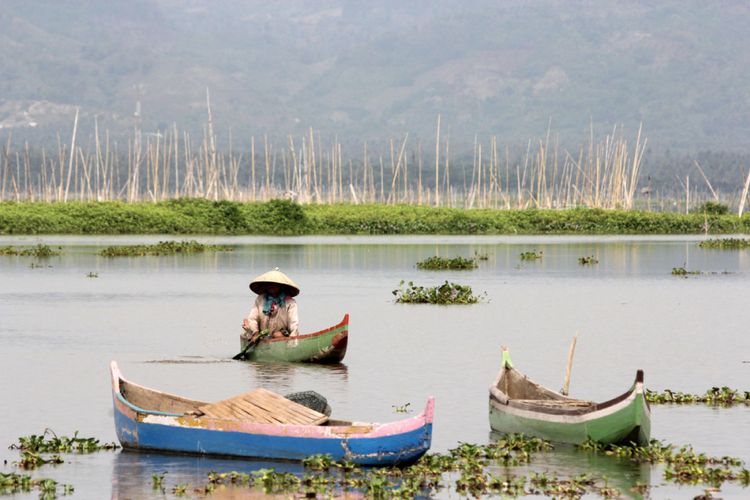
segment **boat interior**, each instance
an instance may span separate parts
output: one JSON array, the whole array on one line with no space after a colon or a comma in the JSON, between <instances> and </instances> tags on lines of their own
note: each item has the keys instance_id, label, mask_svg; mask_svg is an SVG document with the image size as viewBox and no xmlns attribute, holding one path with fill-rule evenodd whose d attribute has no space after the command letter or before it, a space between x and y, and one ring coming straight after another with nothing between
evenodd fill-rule
<instances>
[{"instance_id":1,"label":"boat interior","mask_svg":"<svg viewBox=\"0 0 750 500\"><path fill-rule=\"evenodd\" d=\"M173 414L196 418L205 416L222 419L222 415L207 414L207 409L215 409L221 402L213 403L189 399L155 390L121 379L119 383L121 395L129 402L139 408L147 411ZM352 428L356 427L358 432L366 432L372 429L373 425L365 424L355 424L351 421L322 418L316 418L312 417L305 425L337 426ZM227 418L240 419L239 417L227 415ZM297 404L290 401L289 404ZM301 422L288 422L292 423L303 423Z\"/></svg>"},{"instance_id":2,"label":"boat interior","mask_svg":"<svg viewBox=\"0 0 750 500\"><path fill-rule=\"evenodd\" d=\"M497 389L504 393L511 402L521 404L533 404L539 406L545 406L561 408L567 408L579 410L591 408L596 406L595 402L570 398L548 389L530 380L524 375L514 369L505 369L497 384Z\"/></svg>"},{"instance_id":3,"label":"boat interior","mask_svg":"<svg viewBox=\"0 0 750 500\"><path fill-rule=\"evenodd\" d=\"M186 414L197 411L199 407L209 404L208 402L193 400L170 394L157 391L120 379L120 391L123 397L132 404L144 410L167 413L182 414Z\"/></svg>"}]
</instances>

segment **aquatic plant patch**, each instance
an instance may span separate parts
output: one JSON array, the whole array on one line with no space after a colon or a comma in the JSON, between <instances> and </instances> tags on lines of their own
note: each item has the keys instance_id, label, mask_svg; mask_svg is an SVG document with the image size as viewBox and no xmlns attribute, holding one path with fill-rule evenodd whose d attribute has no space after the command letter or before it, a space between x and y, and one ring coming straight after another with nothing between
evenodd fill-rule
<instances>
[{"instance_id":1,"label":"aquatic plant patch","mask_svg":"<svg viewBox=\"0 0 750 500\"><path fill-rule=\"evenodd\" d=\"M591 256L587 256L579 257L578 259L578 263L583 266L590 265L598 264L599 263L598 259L596 259L593 255Z\"/></svg>"},{"instance_id":2,"label":"aquatic plant patch","mask_svg":"<svg viewBox=\"0 0 750 500\"><path fill-rule=\"evenodd\" d=\"M19 437L18 443L10 446L10 449L34 453L91 453L106 450L114 450L120 448L117 444L112 442L108 443L102 443L96 438L79 437L77 430L72 437L62 436L59 437L52 431L48 429L41 435L34 435Z\"/></svg>"},{"instance_id":3,"label":"aquatic plant patch","mask_svg":"<svg viewBox=\"0 0 750 500\"><path fill-rule=\"evenodd\" d=\"M462 257L447 258L437 256L433 256L418 262L417 261L416 268L424 270L469 270L477 268L477 264L476 260Z\"/></svg>"},{"instance_id":4,"label":"aquatic plant patch","mask_svg":"<svg viewBox=\"0 0 750 500\"><path fill-rule=\"evenodd\" d=\"M183 254L192 254L210 251L233 251L233 247L222 245L210 245L200 243L194 240L188 241L161 241L156 244L150 245L109 246L100 251L99 255L106 257L133 256L145 256L149 255L156 256Z\"/></svg>"},{"instance_id":5,"label":"aquatic plant patch","mask_svg":"<svg viewBox=\"0 0 750 500\"><path fill-rule=\"evenodd\" d=\"M9 495L15 495L21 493L27 493L37 490L39 493L39 498L48 499L56 498L57 494L70 495L74 492L73 486L69 484L60 484L55 480L47 478L33 478L27 474L7 473L0 472L0 496Z\"/></svg>"},{"instance_id":6,"label":"aquatic plant patch","mask_svg":"<svg viewBox=\"0 0 750 500\"><path fill-rule=\"evenodd\" d=\"M61 251L61 247L53 248L45 244L38 244L34 247L28 248L17 248L12 246L0 247L0 255L13 256L30 256L40 258L46 258L60 255Z\"/></svg>"},{"instance_id":7,"label":"aquatic plant patch","mask_svg":"<svg viewBox=\"0 0 750 500\"><path fill-rule=\"evenodd\" d=\"M645 398L652 404L706 404L720 406L731 406L737 404L741 404L750 405L750 391L742 391L723 386L721 387L713 387L709 389L703 394L694 394L684 393L667 389L659 392L646 389Z\"/></svg>"},{"instance_id":8,"label":"aquatic plant patch","mask_svg":"<svg viewBox=\"0 0 750 500\"><path fill-rule=\"evenodd\" d=\"M409 410L410 402L408 402L402 405L392 405L393 411L397 413L407 413L411 410Z\"/></svg>"},{"instance_id":9,"label":"aquatic plant patch","mask_svg":"<svg viewBox=\"0 0 750 500\"><path fill-rule=\"evenodd\" d=\"M454 304L474 304L485 298L486 294L474 295L471 287L467 285L462 285L446 281L441 285L430 287L416 285L411 281L407 284L402 280L399 284L399 288L392 291L397 303L424 303L445 305Z\"/></svg>"},{"instance_id":10,"label":"aquatic plant patch","mask_svg":"<svg viewBox=\"0 0 750 500\"><path fill-rule=\"evenodd\" d=\"M719 488L725 482L736 482L744 487L748 486L750 479L750 471L744 468L743 460L733 457L712 457L702 453L695 452L691 446L683 446L679 448L670 444L665 444L657 440L651 440L648 446L631 446L603 445L589 441L576 447L580 450L604 454L639 463L664 463L668 465L664 472L664 479L679 484L697 484L704 483Z\"/></svg>"},{"instance_id":11,"label":"aquatic plant patch","mask_svg":"<svg viewBox=\"0 0 750 500\"><path fill-rule=\"evenodd\" d=\"M730 250L750 248L750 239L732 238L720 238L718 239L711 239L702 241L697 245L701 248L712 249L719 249Z\"/></svg>"},{"instance_id":12,"label":"aquatic plant patch","mask_svg":"<svg viewBox=\"0 0 750 500\"><path fill-rule=\"evenodd\" d=\"M154 473L151 475L152 483L152 490L159 490L163 493L165 492L164 483L165 476L167 475L167 471L164 471L160 473Z\"/></svg>"},{"instance_id":13,"label":"aquatic plant patch","mask_svg":"<svg viewBox=\"0 0 750 500\"><path fill-rule=\"evenodd\" d=\"M59 464L64 462L60 455L55 454L48 458L46 458L39 453L26 451L22 451L20 459L13 464L22 469L29 470L38 468L40 466L47 464Z\"/></svg>"},{"instance_id":14,"label":"aquatic plant patch","mask_svg":"<svg viewBox=\"0 0 750 500\"><path fill-rule=\"evenodd\" d=\"M531 261L538 260L543 258L543 251L535 252L537 251L525 251L527 252L522 252L520 255L520 259L524 261Z\"/></svg>"},{"instance_id":15,"label":"aquatic plant patch","mask_svg":"<svg viewBox=\"0 0 750 500\"><path fill-rule=\"evenodd\" d=\"M332 462L329 455L313 455L304 461L306 471L301 477L265 468L247 475L239 472L210 473L206 484L195 489L195 493L206 494L221 488L252 488L259 493L314 497L333 497L349 492L370 498L401 498L428 497L451 488L461 495L472 496L502 495L515 497L519 496L540 495L564 498L577 498L586 494L617 497L622 493L607 485L606 479L582 474L570 477L561 477L547 473L531 473L528 477L510 472L506 467L531 463L535 454L551 451L553 446L547 441L518 434L509 434L488 445L462 443L445 454L435 453L427 454L411 466L367 469L345 462L340 463ZM501 468L504 472L496 475L489 471ZM647 491L648 485L643 485L642 492Z\"/></svg>"},{"instance_id":16,"label":"aquatic plant patch","mask_svg":"<svg viewBox=\"0 0 750 500\"><path fill-rule=\"evenodd\" d=\"M671 273L673 275L682 277L686 277L690 275L700 275L702 271L696 270L689 270L682 266L680 267L673 267Z\"/></svg>"},{"instance_id":17,"label":"aquatic plant patch","mask_svg":"<svg viewBox=\"0 0 750 500\"><path fill-rule=\"evenodd\" d=\"M48 464L55 465L65 463L59 453L90 453L103 450L114 450L121 447L114 443L101 443L98 439L92 438L79 437L77 430L72 437L58 436L50 429L46 429L42 435L23 436L18 438L18 443L12 445L8 448L20 451L20 459L12 463L17 467L26 470L32 470ZM50 499L56 498L57 494L70 495L75 491L71 484L58 484L55 480L42 478L32 478L26 475L13 473L8 474L0 472L0 495L22 493L37 490L40 498Z\"/></svg>"}]
</instances>

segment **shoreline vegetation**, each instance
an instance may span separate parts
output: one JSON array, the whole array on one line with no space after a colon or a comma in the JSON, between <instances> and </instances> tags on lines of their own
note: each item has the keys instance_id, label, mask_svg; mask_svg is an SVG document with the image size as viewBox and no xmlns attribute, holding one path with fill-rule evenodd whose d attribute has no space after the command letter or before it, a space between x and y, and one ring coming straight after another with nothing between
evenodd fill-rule
<instances>
[{"instance_id":1,"label":"shoreline vegetation","mask_svg":"<svg viewBox=\"0 0 750 500\"><path fill-rule=\"evenodd\" d=\"M51 203L41 202L0 202L0 235L61 234L198 234L221 235L372 235L441 234L514 235L552 234L750 234L750 216L740 217L728 214L660 212L590 208L550 209L469 209L404 205L360 204L300 204L287 200L276 199L266 202L211 201L201 198L181 198L166 201L125 203L116 201Z\"/></svg>"}]
</instances>

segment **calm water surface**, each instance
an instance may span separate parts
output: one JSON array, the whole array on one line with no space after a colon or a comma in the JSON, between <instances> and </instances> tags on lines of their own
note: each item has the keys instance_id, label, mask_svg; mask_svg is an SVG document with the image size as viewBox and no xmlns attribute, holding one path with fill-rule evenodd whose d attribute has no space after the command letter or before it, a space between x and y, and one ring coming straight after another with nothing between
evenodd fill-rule
<instances>
[{"instance_id":1,"label":"calm water surface","mask_svg":"<svg viewBox=\"0 0 750 500\"><path fill-rule=\"evenodd\" d=\"M44 268L31 268L32 257L0 257L0 387L4 408L0 415L0 459L8 461L0 470L12 471L19 454L6 448L21 436L51 429L66 436L74 433L115 441L108 371L109 360L117 360L125 376L144 385L202 400L219 400L261 386L281 393L312 389L327 396L335 417L386 422L404 417L393 408L407 404L417 412L431 394L437 398L432 450L444 452L462 442L487 443L492 439L487 418L487 389L499 368L500 344L509 345L516 366L545 386L561 388L571 336L579 335L570 387L572 396L603 401L628 389L639 367L645 370L647 388L700 393L715 385L750 390L750 306L750 251L701 250L698 237L416 237L196 238L203 242L236 244L235 252L190 256L103 258L96 251L111 244L152 243L172 237L48 237L0 237L0 245L62 245L63 255L42 261ZM304 333L335 325L347 312L351 315L349 350L342 366L321 366L243 363L228 360L238 349L239 326L253 299L247 285L254 276L278 265L303 288L298 300ZM42 468L37 474L74 484L78 498L142 498L152 496L151 475L168 469L167 484L203 484L208 470L253 470L267 463L117 452L68 457L65 466ZM653 407L652 437L714 455L732 455L750 462L750 408L669 407ZM623 491L636 482L652 484L651 498L691 497L703 490L663 485L661 467L633 466L563 448L535 459L531 468L569 475L585 472L606 477ZM470 306L395 305L391 292L403 280L431 286L447 280L471 285L475 292L486 292L488 302ZM419 272L414 263L432 255L472 257L476 253L488 256L475 271ZM685 279L670 275L674 266L705 273ZM750 496L750 491L726 486L721 496L739 498ZM520 252L543 251L541 261L521 262ZM577 258L592 254L600 261L595 266L580 266ZM273 464L278 469L301 470L296 464Z\"/></svg>"}]
</instances>

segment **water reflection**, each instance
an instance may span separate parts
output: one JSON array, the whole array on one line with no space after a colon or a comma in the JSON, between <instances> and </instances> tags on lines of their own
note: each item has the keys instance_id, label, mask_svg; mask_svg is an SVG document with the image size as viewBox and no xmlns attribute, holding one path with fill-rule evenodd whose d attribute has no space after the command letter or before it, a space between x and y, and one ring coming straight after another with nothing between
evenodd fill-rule
<instances>
[{"instance_id":1,"label":"water reflection","mask_svg":"<svg viewBox=\"0 0 750 500\"><path fill-rule=\"evenodd\" d=\"M331 364L308 364L277 362L245 362L246 368L250 378L256 385L290 389L294 387L297 376L303 380L318 380L322 379L343 384L348 383L348 367L345 363Z\"/></svg>"},{"instance_id":2,"label":"water reflection","mask_svg":"<svg viewBox=\"0 0 750 500\"><path fill-rule=\"evenodd\" d=\"M564 444L553 444L554 450L550 452L535 453L532 464L520 469L513 467L514 473L527 473L534 472L557 476L562 479L575 477L583 473L594 479L618 490L621 495L634 498L643 498L642 494L632 489L636 485L651 485L651 466L647 464L639 464L628 460L590 452L578 451L574 445ZM504 435L494 431L489 433L489 441L496 441ZM498 466L489 468L495 474L505 473L508 469Z\"/></svg>"},{"instance_id":3,"label":"water reflection","mask_svg":"<svg viewBox=\"0 0 750 500\"><path fill-rule=\"evenodd\" d=\"M125 451L121 451L114 457L111 484L111 498L119 500L147 498L159 495L160 489L154 487L153 477L165 473L162 486L167 494L171 493L173 488L178 485L188 485L187 496L193 498L195 489L206 486L209 472L226 472L235 471L249 474L260 469L272 468L279 472L287 472L302 475L304 468L299 462L238 459ZM218 488L211 494L211 498L229 499L234 498L267 498L262 489L245 486Z\"/></svg>"},{"instance_id":4,"label":"water reflection","mask_svg":"<svg viewBox=\"0 0 750 500\"><path fill-rule=\"evenodd\" d=\"M81 244L64 247L63 254L47 261L59 269L78 267L97 272L100 278L125 271L144 280L158 280L158 275L178 269L189 269L191 273L244 273L249 279L256 273L276 266L295 272L300 279L307 277L312 269L316 279L320 279L321 271L329 280L342 275L379 272L416 273L420 278L439 279L442 275L416 270L415 263L431 256L471 258L478 254L483 256L476 271L458 273L462 276L473 279L478 275L519 272L548 273L559 276L596 276L660 274L668 277L673 267L683 267L711 272L737 272L748 267L748 252L731 252L703 249L697 246L697 237L690 241L676 237L671 241L659 238L622 240L604 237L592 237L586 240L564 237L540 239L478 237L471 243L457 243L448 238L435 241L406 240L398 244L386 241L348 239L337 244L330 244L323 238L300 244L274 243L236 245L233 252L209 252L204 254L111 258L102 257L97 254L104 245ZM5 257L2 263L28 273L29 258ZM519 254L526 251L542 251L545 258L533 262L521 261ZM583 267L578 264L578 258L592 255L599 260L598 265ZM188 292L192 295L201 291L193 289ZM35 270L37 276L45 270Z\"/></svg>"},{"instance_id":5,"label":"water reflection","mask_svg":"<svg viewBox=\"0 0 750 500\"><path fill-rule=\"evenodd\" d=\"M146 364L208 364L231 363L234 361L228 358L208 358L201 356L188 356L186 355L173 358L174 359L155 359L142 361Z\"/></svg>"}]
</instances>

